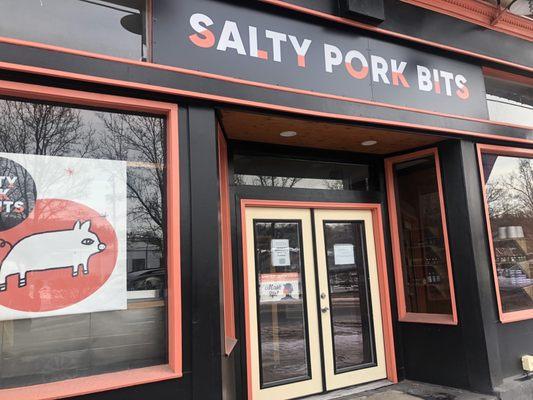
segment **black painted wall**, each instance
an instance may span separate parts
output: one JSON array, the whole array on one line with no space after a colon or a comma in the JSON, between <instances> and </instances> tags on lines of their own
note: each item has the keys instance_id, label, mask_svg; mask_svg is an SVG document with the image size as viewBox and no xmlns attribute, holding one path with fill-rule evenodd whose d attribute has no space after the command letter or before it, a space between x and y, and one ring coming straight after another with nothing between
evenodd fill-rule
<instances>
[{"instance_id":1,"label":"black painted wall","mask_svg":"<svg viewBox=\"0 0 533 400\"><path fill-rule=\"evenodd\" d=\"M497 309L495 288L492 278L492 268L489 253L481 187L475 143L461 142L461 157L462 161L465 192L467 199L470 222L470 232L474 254L473 260L478 278L477 290L481 305L480 311L483 319L482 327L486 338L489 361L493 382L496 386L500 384L502 379L523 373L520 359L523 354L533 354L533 320L529 320L505 324L500 323Z\"/></svg>"},{"instance_id":2,"label":"black painted wall","mask_svg":"<svg viewBox=\"0 0 533 400\"><path fill-rule=\"evenodd\" d=\"M381 28L445 45L508 61L526 66L533 66L533 52L523 51L524 47L531 46L526 40L490 29L439 13L396 0L384 0L385 10L385 21L376 25ZM338 0L285 0L286 2L334 15L341 15ZM493 43L498 43L497 47Z\"/></svg>"}]
</instances>

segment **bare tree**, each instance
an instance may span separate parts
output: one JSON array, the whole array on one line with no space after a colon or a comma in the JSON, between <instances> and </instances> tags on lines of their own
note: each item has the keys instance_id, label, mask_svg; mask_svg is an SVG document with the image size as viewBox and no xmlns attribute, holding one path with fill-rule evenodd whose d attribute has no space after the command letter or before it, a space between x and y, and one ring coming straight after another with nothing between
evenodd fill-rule
<instances>
[{"instance_id":1,"label":"bare tree","mask_svg":"<svg viewBox=\"0 0 533 400\"><path fill-rule=\"evenodd\" d=\"M487 183L486 188L487 201L489 210L489 214L491 218L498 218L506 215L513 214L517 211L517 205L513 193L510 192L508 186L508 178L494 179Z\"/></svg>"},{"instance_id":2,"label":"bare tree","mask_svg":"<svg viewBox=\"0 0 533 400\"><path fill-rule=\"evenodd\" d=\"M533 170L532 161L528 159L520 159L518 165L517 171L509 174L508 178L505 183L505 185L508 190L513 192L512 196L519 207L521 213L529 216L533 215Z\"/></svg>"},{"instance_id":3,"label":"bare tree","mask_svg":"<svg viewBox=\"0 0 533 400\"><path fill-rule=\"evenodd\" d=\"M94 132L91 126L86 124L80 110L69 107L54 105L5 100L1 100L0 105L0 151L8 153L20 153L38 155L61 156L74 156L83 157L93 150L94 146L93 136ZM21 182L21 187L26 188L19 195L26 205L33 207L30 192L36 188L31 187L33 183L28 173L22 168L17 167L16 174ZM28 216L29 207L24 210L23 218ZM39 171L44 175L47 171Z\"/></svg>"},{"instance_id":4,"label":"bare tree","mask_svg":"<svg viewBox=\"0 0 533 400\"><path fill-rule=\"evenodd\" d=\"M91 140L93 131L91 127L86 126L79 110L68 107L53 105L12 101L0 101L0 151L15 153L21 153L41 155L54 155L58 156L72 154L82 157L92 150L94 142Z\"/></svg>"},{"instance_id":5,"label":"bare tree","mask_svg":"<svg viewBox=\"0 0 533 400\"><path fill-rule=\"evenodd\" d=\"M161 240L164 226L163 201L165 190L164 152L165 135L164 120L160 118L121 114L101 113L97 115L105 128L105 133L98 135L96 155L101 158L125 160L129 160L128 169L127 185L129 202L128 207L128 215L129 221L135 228L142 240L156 245L161 249L163 244Z\"/></svg>"}]
</instances>

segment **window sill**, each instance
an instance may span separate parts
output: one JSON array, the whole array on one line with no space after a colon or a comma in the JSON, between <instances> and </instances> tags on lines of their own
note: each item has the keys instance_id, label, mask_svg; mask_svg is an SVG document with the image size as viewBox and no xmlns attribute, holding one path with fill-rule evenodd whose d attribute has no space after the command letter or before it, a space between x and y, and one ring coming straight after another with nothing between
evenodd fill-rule
<instances>
[{"instance_id":1,"label":"window sill","mask_svg":"<svg viewBox=\"0 0 533 400\"><path fill-rule=\"evenodd\" d=\"M522 321L526 320L533 319L533 310L522 310L524 311L520 311L501 313L500 316L500 320L502 324L504 324Z\"/></svg>"},{"instance_id":2,"label":"window sill","mask_svg":"<svg viewBox=\"0 0 533 400\"><path fill-rule=\"evenodd\" d=\"M406 313L398 318L400 322L417 323L437 324L446 325L458 325L457 317L453 315L441 314L419 313Z\"/></svg>"},{"instance_id":3,"label":"window sill","mask_svg":"<svg viewBox=\"0 0 533 400\"><path fill-rule=\"evenodd\" d=\"M50 400L83 395L103 391L117 389L142 384L177 378L183 376L176 372L168 365L157 365L159 366L148 367L84 377L76 378L68 380L9 389L0 390L0 398L3 400Z\"/></svg>"}]
</instances>

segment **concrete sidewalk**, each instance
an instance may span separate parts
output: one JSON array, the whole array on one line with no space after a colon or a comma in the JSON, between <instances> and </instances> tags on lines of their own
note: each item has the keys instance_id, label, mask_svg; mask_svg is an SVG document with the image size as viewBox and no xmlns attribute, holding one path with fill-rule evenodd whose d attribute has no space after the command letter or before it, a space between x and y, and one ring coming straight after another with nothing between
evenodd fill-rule
<instances>
[{"instance_id":1,"label":"concrete sidewalk","mask_svg":"<svg viewBox=\"0 0 533 400\"><path fill-rule=\"evenodd\" d=\"M320 396L312 396L308 400L496 400L497 398L493 396L474 393L463 390L453 388L410 381L404 381L394 385L389 385L379 388L357 393L347 395L343 395L342 391L330 393Z\"/></svg>"}]
</instances>

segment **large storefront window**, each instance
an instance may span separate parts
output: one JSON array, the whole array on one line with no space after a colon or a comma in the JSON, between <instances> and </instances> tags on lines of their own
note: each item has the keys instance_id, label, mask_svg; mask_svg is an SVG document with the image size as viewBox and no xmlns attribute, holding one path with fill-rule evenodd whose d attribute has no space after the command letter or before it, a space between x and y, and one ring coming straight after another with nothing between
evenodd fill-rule
<instances>
[{"instance_id":1,"label":"large storefront window","mask_svg":"<svg viewBox=\"0 0 533 400\"><path fill-rule=\"evenodd\" d=\"M167 279L165 205L166 176L165 147L166 128L165 118L152 116L83 109L53 104L0 99L0 390L169 363L167 307Z\"/></svg>"},{"instance_id":2,"label":"large storefront window","mask_svg":"<svg viewBox=\"0 0 533 400\"><path fill-rule=\"evenodd\" d=\"M449 252L446 231L446 226L438 160L436 150L430 150L386 160L391 214L391 222L396 278L399 299L400 319L407 321L445 323L456 323L456 314Z\"/></svg>"},{"instance_id":3,"label":"large storefront window","mask_svg":"<svg viewBox=\"0 0 533 400\"><path fill-rule=\"evenodd\" d=\"M488 219L494 267L494 276L502 320L506 322L517 318L533 318L533 159L533 152L525 150L513 150L491 146L481 146L481 157L482 177L485 189L486 209Z\"/></svg>"},{"instance_id":4,"label":"large storefront window","mask_svg":"<svg viewBox=\"0 0 533 400\"><path fill-rule=\"evenodd\" d=\"M490 119L494 121L509 123L527 126L533 126L533 86L522 83L515 82L488 76L485 79L487 95L487 102Z\"/></svg>"},{"instance_id":5,"label":"large storefront window","mask_svg":"<svg viewBox=\"0 0 533 400\"><path fill-rule=\"evenodd\" d=\"M146 35L147 27L146 0L112 0L108 1L68 0L1 0L0 5L0 36L13 38L59 46L74 49L139 60L146 60L148 56Z\"/></svg>"}]
</instances>

